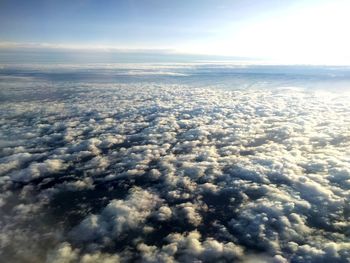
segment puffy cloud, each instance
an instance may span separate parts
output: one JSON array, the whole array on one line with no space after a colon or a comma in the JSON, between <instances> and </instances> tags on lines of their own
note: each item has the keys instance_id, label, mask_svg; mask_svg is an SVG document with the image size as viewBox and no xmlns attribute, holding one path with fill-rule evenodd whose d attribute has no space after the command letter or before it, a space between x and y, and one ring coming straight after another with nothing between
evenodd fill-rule
<instances>
[{"instance_id":1,"label":"puffy cloud","mask_svg":"<svg viewBox=\"0 0 350 263\"><path fill-rule=\"evenodd\" d=\"M129 83L110 82L98 83L55 81L21 77L6 80L0 84L4 97L0 106L0 245L0 257L7 261L48 262L122 262L133 261L156 262L258 262L349 262L350 171L349 94L332 92L325 93L303 89L231 89L201 88L188 85L152 82L136 79Z\"/></svg>"},{"instance_id":2,"label":"puffy cloud","mask_svg":"<svg viewBox=\"0 0 350 263\"><path fill-rule=\"evenodd\" d=\"M59 172L64 169L65 169L66 166L61 159L48 159L43 162L39 163L33 162L29 167L19 171L20 172L14 172L10 174L11 179L15 181L30 181L30 180L38 178Z\"/></svg>"},{"instance_id":3,"label":"puffy cloud","mask_svg":"<svg viewBox=\"0 0 350 263\"><path fill-rule=\"evenodd\" d=\"M51 263L73 263L77 262L82 263L119 263L120 259L118 255L103 253L99 252L95 253L91 253L81 254L79 249L73 249L69 243L65 242L53 250L49 252L47 257L46 262Z\"/></svg>"},{"instance_id":4,"label":"puffy cloud","mask_svg":"<svg viewBox=\"0 0 350 263\"><path fill-rule=\"evenodd\" d=\"M197 212L199 206L202 210L203 209L205 208L199 205L195 205L188 202L187 203L183 203L179 205L176 206L176 214L178 218L180 221L184 221L185 224L193 225L194 226L198 226L200 225L202 221L202 219L201 215Z\"/></svg>"},{"instance_id":5,"label":"puffy cloud","mask_svg":"<svg viewBox=\"0 0 350 263\"><path fill-rule=\"evenodd\" d=\"M166 237L167 244L166 244L159 249L154 246L149 246L142 243L138 245L138 249L141 253L143 261L148 262L177 262L174 257L177 253L179 262L207 261L208 262L217 261L215 262L225 261L229 262L241 258L243 254L243 249L231 242L225 243L221 243L214 239L210 238L203 240L202 242L200 233L196 231L193 231L185 234L173 233Z\"/></svg>"},{"instance_id":6,"label":"puffy cloud","mask_svg":"<svg viewBox=\"0 0 350 263\"><path fill-rule=\"evenodd\" d=\"M77 262L78 258L78 250L74 249L67 243L63 243L54 251L49 254L48 253L47 262L54 263L70 263Z\"/></svg>"},{"instance_id":7,"label":"puffy cloud","mask_svg":"<svg viewBox=\"0 0 350 263\"><path fill-rule=\"evenodd\" d=\"M172 216L172 210L167 206L161 206L158 210L156 214L157 219L161 221L165 221L169 220Z\"/></svg>"},{"instance_id":8,"label":"puffy cloud","mask_svg":"<svg viewBox=\"0 0 350 263\"><path fill-rule=\"evenodd\" d=\"M119 263L120 261L120 259L118 255L113 255L97 252L99 253L90 254L86 254L82 256L80 262L83 263Z\"/></svg>"},{"instance_id":9,"label":"puffy cloud","mask_svg":"<svg viewBox=\"0 0 350 263\"><path fill-rule=\"evenodd\" d=\"M72 238L83 241L93 241L102 238L104 239L108 237L111 238L122 239L124 234L130 231L139 230L143 225L146 219L149 217L156 205L160 204L160 200L158 196L147 191L137 188L132 188L130 191L130 195L124 200L111 200L99 215L91 215L84 219L72 232Z\"/></svg>"}]
</instances>

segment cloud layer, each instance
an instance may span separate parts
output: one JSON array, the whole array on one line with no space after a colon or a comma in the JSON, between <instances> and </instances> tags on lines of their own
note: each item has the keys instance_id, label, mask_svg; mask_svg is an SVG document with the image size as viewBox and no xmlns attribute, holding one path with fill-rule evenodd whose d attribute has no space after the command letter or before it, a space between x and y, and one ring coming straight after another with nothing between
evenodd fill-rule
<instances>
[{"instance_id":1,"label":"cloud layer","mask_svg":"<svg viewBox=\"0 0 350 263\"><path fill-rule=\"evenodd\" d=\"M272 89L222 90L211 88L194 88L186 85L148 83L116 84L98 84L42 81L26 79L12 79L0 86L7 99L0 106L1 147L0 176L0 236L1 258L14 262L194 262L350 262L350 205L350 140L349 95L294 89Z\"/></svg>"}]
</instances>

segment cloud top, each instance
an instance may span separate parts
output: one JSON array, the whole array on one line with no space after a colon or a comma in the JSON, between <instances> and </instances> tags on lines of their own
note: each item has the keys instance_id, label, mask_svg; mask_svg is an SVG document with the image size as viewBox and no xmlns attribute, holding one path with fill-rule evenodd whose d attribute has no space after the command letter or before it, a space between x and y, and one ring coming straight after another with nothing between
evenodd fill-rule
<instances>
[{"instance_id":1,"label":"cloud top","mask_svg":"<svg viewBox=\"0 0 350 263\"><path fill-rule=\"evenodd\" d=\"M167 262L252 262L258 259L263 262L349 262L350 255L349 230L350 165L349 98L345 93L325 92L303 89L249 89L229 90L180 84L144 82L122 83L96 83L9 78L0 86L7 98L0 106L1 151L0 176L0 248L1 258L14 262Z\"/></svg>"}]
</instances>

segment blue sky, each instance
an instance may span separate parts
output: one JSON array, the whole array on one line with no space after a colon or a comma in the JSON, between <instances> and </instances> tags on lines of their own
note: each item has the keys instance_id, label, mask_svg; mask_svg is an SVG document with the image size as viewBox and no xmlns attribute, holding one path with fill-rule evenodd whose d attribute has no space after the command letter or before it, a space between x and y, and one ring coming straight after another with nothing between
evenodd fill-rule
<instances>
[{"instance_id":1,"label":"blue sky","mask_svg":"<svg viewBox=\"0 0 350 263\"><path fill-rule=\"evenodd\" d=\"M77 43L102 44L113 44L137 46L158 45L170 45L175 41L183 41L211 36L220 30L220 26L233 22L239 22L246 19L250 19L266 12L270 12L279 7L288 7L287 1L283 4L278 5L279 1L243 1L185 0L172 1L164 0L123 0L115 1L81 0L77 1L45 0L40 1L36 0L27 1L15 0L1 0L0 16L1 30L1 36L4 40L26 42Z\"/></svg>"},{"instance_id":2,"label":"blue sky","mask_svg":"<svg viewBox=\"0 0 350 263\"><path fill-rule=\"evenodd\" d=\"M119 49L126 50L156 50L187 54L215 55L237 57L266 58L285 60L325 62L338 59L346 60L350 57L347 50L350 40L346 33L349 20L347 13L350 7L349 0L306 0L302 1L248 0L241 1L227 0L220 1L208 0L180 0L176 1L160 0L121 0L117 1L79 0L75 1L59 0L0 0L0 48L14 48L20 49L43 48L83 50L104 50Z\"/></svg>"}]
</instances>

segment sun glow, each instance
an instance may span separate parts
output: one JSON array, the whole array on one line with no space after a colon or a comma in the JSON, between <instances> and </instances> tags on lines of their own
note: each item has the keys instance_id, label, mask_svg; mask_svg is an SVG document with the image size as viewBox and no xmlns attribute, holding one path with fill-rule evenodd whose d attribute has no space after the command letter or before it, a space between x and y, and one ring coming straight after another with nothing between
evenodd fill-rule
<instances>
[{"instance_id":1,"label":"sun glow","mask_svg":"<svg viewBox=\"0 0 350 263\"><path fill-rule=\"evenodd\" d=\"M235 23L229 24L221 29L218 29L218 34L211 38L191 44L182 46L180 50L193 53L214 54L266 58L277 62L290 63L333 64L350 64L350 52L348 48L350 45L350 35L346 33L346 28L350 23L350 16L348 16L348 10L350 10L350 1L334 1L318 5L308 6L296 6L290 11L283 13L265 15L252 21Z\"/></svg>"}]
</instances>

